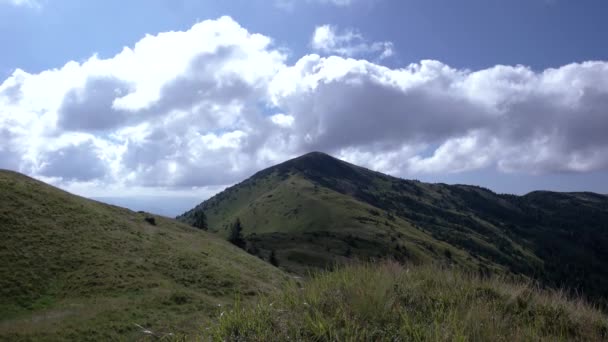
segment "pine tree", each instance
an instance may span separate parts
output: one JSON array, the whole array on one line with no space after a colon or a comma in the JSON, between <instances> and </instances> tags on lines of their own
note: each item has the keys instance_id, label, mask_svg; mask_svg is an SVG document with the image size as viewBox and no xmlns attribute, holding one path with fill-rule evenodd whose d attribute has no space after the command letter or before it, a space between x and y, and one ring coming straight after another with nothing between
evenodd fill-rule
<instances>
[{"instance_id":1,"label":"pine tree","mask_svg":"<svg viewBox=\"0 0 608 342\"><path fill-rule=\"evenodd\" d=\"M205 213L201 210L199 210L195 212L194 217L194 221L193 226L200 229L207 231L208 230L207 219Z\"/></svg>"},{"instance_id":2,"label":"pine tree","mask_svg":"<svg viewBox=\"0 0 608 342\"><path fill-rule=\"evenodd\" d=\"M244 248L246 244L243 238L242 233L242 229L243 229L239 218L237 218L235 222L232 224L228 241L240 248Z\"/></svg>"},{"instance_id":3,"label":"pine tree","mask_svg":"<svg viewBox=\"0 0 608 342\"><path fill-rule=\"evenodd\" d=\"M273 250L271 250L270 257L269 256L269 261L273 266L278 267L279 265L279 263L276 257L275 251Z\"/></svg>"}]
</instances>

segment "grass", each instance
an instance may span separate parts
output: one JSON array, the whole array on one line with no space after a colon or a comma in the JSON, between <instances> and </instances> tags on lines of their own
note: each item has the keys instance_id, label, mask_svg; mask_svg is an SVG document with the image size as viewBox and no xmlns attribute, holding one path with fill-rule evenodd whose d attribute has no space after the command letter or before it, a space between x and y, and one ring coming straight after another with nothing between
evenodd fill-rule
<instances>
[{"instance_id":1,"label":"grass","mask_svg":"<svg viewBox=\"0 0 608 342\"><path fill-rule=\"evenodd\" d=\"M0 171L0 340L105 340L134 339L143 336L136 324L155 331L177 333L191 333L210 320L218 305L229 303L236 293L240 293L245 302L261 293L273 292L287 276L280 270L233 246L221 238L168 218L119 208L75 196L14 172Z\"/></svg>"},{"instance_id":2,"label":"grass","mask_svg":"<svg viewBox=\"0 0 608 342\"><path fill-rule=\"evenodd\" d=\"M201 332L201 338L225 341L478 341L600 341L608 339L608 318L599 311L579 299L570 299L558 291L543 291L528 283L512 283L503 278L481 278L452 269L433 266L404 266L390 262L381 264L350 265L329 273L318 273L304 283L293 281L286 285L282 291L262 298L255 304L246 304L237 300L230 309L219 310L216 324Z\"/></svg>"}]
</instances>

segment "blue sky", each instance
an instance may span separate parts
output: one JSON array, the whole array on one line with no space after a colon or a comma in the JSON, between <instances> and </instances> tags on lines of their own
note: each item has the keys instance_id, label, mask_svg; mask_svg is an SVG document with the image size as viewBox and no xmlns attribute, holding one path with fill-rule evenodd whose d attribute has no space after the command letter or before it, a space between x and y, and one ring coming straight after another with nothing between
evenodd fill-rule
<instances>
[{"instance_id":1,"label":"blue sky","mask_svg":"<svg viewBox=\"0 0 608 342\"><path fill-rule=\"evenodd\" d=\"M354 0L144 1L0 0L0 141L0 167L18 170L85 196L123 198L136 209L155 208L159 198L179 198L185 208L264 167L316 148L358 164L399 176L436 182L480 184L500 192L523 193L536 189L583 190L608 193L608 142L603 133L608 127L607 58L608 1L525 0L425 0ZM145 41L150 48L136 50L135 45ZM177 33L164 40L162 32ZM180 207L165 214L178 214Z\"/></svg>"},{"instance_id":2,"label":"blue sky","mask_svg":"<svg viewBox=\"0 0 608 342\"><path fill-rule=\"evenodd\" d=\"M418 0L397 1L391 0L356 0L346 6L333 6L322 3L295 1L292 10L286 10L271 0L228 1L162 0L104 1L48 0L39 2L41 7L36 9L26 6L10 6L10 0L5 0L0 8L0 43L11 48L0 60L0 68L5 74L18 67L33 72L61 66L67 61L85 59L96 53L103 57L110 57L119 52L123 46L130 46L146 34L187 29L197 21L229 15L249 30L273 37L281 45L291 49L295 58L309 52L308 43L315 26L326 24L357 28L372 40L386 40L394 42L399 53L398 58L389 63L396 66L425 59L438 59L454 67L478 69L500 64L523 64L539 69L589 60L604 60L608 52L608 46L601 43L608 31L608 3L600 0L579 2L562 0L464 0L460 1Z\"/></svg>"}]
</instances>

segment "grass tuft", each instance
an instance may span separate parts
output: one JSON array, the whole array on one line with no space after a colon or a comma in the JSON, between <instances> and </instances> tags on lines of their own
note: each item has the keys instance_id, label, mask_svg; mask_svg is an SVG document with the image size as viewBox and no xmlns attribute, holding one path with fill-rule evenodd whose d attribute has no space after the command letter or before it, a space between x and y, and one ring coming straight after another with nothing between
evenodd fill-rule
<instances>
[{"instance_id":1,"label":"grass tuft","mask_svg":"<svg viewBox=\"0 0 608 342\"><path fill-rule=\"evenodd\" d=\"M528 283L510 283L501 278L481 278L455 270L430 265L410 267L389 262L381 264L349 265L332 272L315 274L307 283L292 281L279 293L264 297L254 305L244 305L238 300L230 310L220 312L217 323L202 334L215 340L246 341L281 341L290 340L321 341L393 341L397 340L420 341L598 341L607 339L608 320L602 313L580 300L567 298L559 291L543 291Z\"/></svg>"}]
</instances>

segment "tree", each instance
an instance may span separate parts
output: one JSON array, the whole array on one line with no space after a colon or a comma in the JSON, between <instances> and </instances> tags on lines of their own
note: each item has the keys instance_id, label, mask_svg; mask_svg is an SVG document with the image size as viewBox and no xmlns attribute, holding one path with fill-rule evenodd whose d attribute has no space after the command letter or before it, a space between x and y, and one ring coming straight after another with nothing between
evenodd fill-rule
<instances>
[{"instance_id":1,"label":"tree","mask_svg":"<svg viewBox=\"0 0 608 342\"><path fill-rule=\"evenodd\" d=\"M208 230L207 219L205 214L203 210L199 210L195 212L194 217L194 221L193 226L200 229L207 231Z\"/></svg>"},{"instance_id":2,"label":"tree","mask_svg":"<svg viewBox=\"0 0 608 342\"><path fill-rule=\"evenodd\" d=\"M279 265L279 263L276 257L275 251L273 250L271 250L270 257L269 256L269 261L273 266L278 267Z\"/></svg>"},{"instance_id":3,"label":"tree","mask_svg":"<svg viewBox=\"0 0 608 342\"><path fill-rule=\"evenodd\" d=\"M452 258L452 254L450 250L446 248L444 251L444 254L446 258L451 260Z\"/></svg>"},{"instance_id":4,"label":"tree","mask_svg":"<svg viewBox=\"0 0 608 342\"><path fill-rule=\"evenodd\" d=\"M145 221L152 225L156 225L155 218L150 216L147 216L145 219Z\"/></svg>"},{"instance_id":5,"label":"tree","mask_svg":"<svg viewBox=\"0 0 608 342\"><path fill-rule=\"evenodd\" d=\"M235 222L232 225L230 229L230 234L228 240L230 242L240 248L244 248L246 243L245 242L242 235L242 229L243 229L239 218L237 218Z\"/></svg>"},{"instance_id":6,"label":"tree","mask_svg":"<svg viewBox=\"0 0 608 342\"><path fill-rule=\"evenodd\" d=\"M348 247L347 248L344 255L345 257L350 258L352 255L352 250L350 246Z\"/></svg>"}]
</instances>

